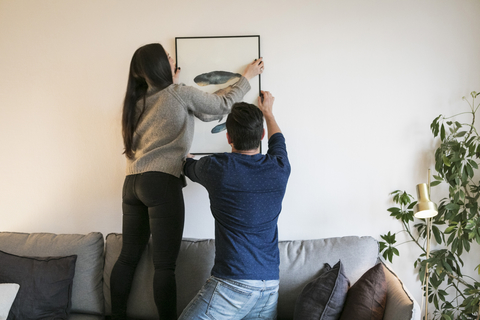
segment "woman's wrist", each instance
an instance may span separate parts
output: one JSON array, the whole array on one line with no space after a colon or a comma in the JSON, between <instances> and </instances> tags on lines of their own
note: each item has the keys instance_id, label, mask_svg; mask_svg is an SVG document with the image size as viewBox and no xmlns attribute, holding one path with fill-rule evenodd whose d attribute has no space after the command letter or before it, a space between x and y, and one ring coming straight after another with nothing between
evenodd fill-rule
<instances>
[{"instance_id":1,"label":"woman's wrist","mask_svg":"<svg viewBox=\"0 0 480 320\"><path fill-rule=\"evenodd\" d=\"M246 72L241 76L245 77L249 82L253 77Z\"/></svg>"}]
</instances>

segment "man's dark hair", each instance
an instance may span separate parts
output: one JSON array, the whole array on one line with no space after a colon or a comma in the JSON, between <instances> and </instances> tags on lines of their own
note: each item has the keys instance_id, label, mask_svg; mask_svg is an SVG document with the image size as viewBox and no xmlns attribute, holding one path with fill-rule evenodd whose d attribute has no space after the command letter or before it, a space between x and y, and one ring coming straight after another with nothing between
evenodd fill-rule
<instances>
[{"instance_id":1,"label":"man's dark hair","mask_svg":"<svg viewBox=\"0 0 480 320\"><path fill-rule=\"evenodd\" d=\"M235 149L240 150L251 150L259 147L263 133L263 115L260 109L255 105L243 102L239 102L234 104L231 111L226 120L226 128Z\"/></svg>"}]
</instances>

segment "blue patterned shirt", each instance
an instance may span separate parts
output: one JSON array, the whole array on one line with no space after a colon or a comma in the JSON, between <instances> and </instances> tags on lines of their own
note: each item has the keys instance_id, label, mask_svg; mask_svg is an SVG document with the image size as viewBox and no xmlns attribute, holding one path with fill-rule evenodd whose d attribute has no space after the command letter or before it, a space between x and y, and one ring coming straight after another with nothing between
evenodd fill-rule
<instances>
[{"instance_id":1,"label":"blue patterned shirt","mask_svg":"<svg viewBox=\"0 0 480 320\"><path fill-rule=\"evenodd\" d=\"M196 160L188 159L184 167L185 173L192 181L202 184L208 190L211 206L211 210L215 220L215 245L216 249L215 262L212 272L213 276L227 279L260 280L279 280L279 258L277 220L280 213L288 179L290 174L290 165L288 159L284 137L282 133L276 133L269 138L267 154L245 155L237 153L226 153L216 154Z\"/></svg>"}]
</instances>

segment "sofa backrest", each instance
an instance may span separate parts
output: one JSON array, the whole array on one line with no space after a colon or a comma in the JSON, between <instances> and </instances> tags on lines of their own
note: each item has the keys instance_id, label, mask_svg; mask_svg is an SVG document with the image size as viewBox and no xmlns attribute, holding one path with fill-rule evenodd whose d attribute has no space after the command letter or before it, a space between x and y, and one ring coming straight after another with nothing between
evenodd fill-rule
<instances>
[{"instance_id":1,"label":"sofa backrest","mask_svg":"<svg viewBox=\"0 0 480 320\"><path fill-rule=\"evenodd\" d=\"M201 288L208 277L213 266L214 256L214 240L183 239L180 251L177 261L176 276L177 286L177 311L179 315L186 306ZM151 250L151 243L149 243L147 249L143 254L135 273L127 308L129 315L134 318L147 319L158 319L157 311L153 297L153 277L154 271ZM122 235L113 233L106 236L104 278L105 310L107 315L111 315L110 278L112 269L120 253L122 245Z\"/></svg>"},{"instance_id":2,"label":"sofa backrest","mask_svg":"<svg viewBox=\"0 0 480 320\"><path fill-rule=\"evenodd\" d=\"M378 243L373 237L362 237L350 236L345 237L311 240L283 241L279 242L280 258L280 286L278 310L278 319L292 319L296 298L306 284L318 276L325 263L329 263L332 267L340 259L344 265L345 273L353 285L366 271L375 265L378 255ZM177 263L176 275L177 283L177 311L179 315L185 307L201 288L209 276L214 260L214 240L183 239ZM136 318L149 319L154 319L158 318L153 296L153 267L151 255L151 248L150 244L141 259L134 277L134 281L128 305L129 315ZM105 307L106 314L110 314L111 306L109 281L112 268L120 253L122 236L118 234L109 234L106 238L104 277Z\"/></svg>"},{"instance_id":3,"label":"sofa backrest","mask_svg":"<svg viewBox=\"0 0 480 320\"><path fill-rule=\"evenodd\" d=\"M334 266L340 259L344 267L345 274L352 285L369 269L376 264L378 256L378 241L371 237L348 236L313 240L279 241L280 259L280 283L278 307L278 320L287 319L293 319L294 308L296 300L305 285L320 275L319 273L323 268L325 263Z\"/></svg>"},{"instance_id":4,"label":"sofa backrest","mask_svg":"<svg viewBox=\"0 0 480 320\"><path fill-rule=\"evenodd\" d=\"M102 288L104 240L103 235L97 232L91 233L85 235L75 234L27 233L0 232L0 250L6 252L19 256L36 257L56 257L73 255L77 255L72 290L72 313L79 313L94 314L103 315L104 309L103 288Z\"/></svg>"}]
</instances>

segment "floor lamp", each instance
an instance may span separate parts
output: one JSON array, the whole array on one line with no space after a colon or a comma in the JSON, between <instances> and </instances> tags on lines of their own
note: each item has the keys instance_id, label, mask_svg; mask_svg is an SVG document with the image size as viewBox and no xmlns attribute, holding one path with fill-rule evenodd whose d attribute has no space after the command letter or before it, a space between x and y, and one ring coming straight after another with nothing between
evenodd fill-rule
<instances>
[{"instance_id":1,"label":"floor lamp","mask_svg":"<svg viewBox=\"0 0 480 320\"><path fill-rule=\"evenodd\" d=\"M427 229L427 238L426 259L429 260L430 246L431 218L438 214L437 205L430 200L430 169L429 171L428 184L423 183L416 186L418 199L417 203L414 207L414 214L416 218L426 219ZM428 320L428 278L429 280L428 261L425 268L426 275L425 276L426 282L425 305L425 320Z\"/></svg>"}]
</instances>

